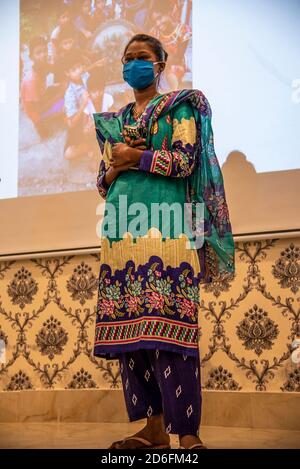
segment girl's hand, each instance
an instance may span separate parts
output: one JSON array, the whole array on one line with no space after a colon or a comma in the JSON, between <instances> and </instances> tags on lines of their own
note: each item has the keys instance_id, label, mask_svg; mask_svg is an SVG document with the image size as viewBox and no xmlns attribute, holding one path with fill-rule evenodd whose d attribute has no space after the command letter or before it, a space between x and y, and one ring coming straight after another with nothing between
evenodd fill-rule
<instances>
[{"instance_id":1,"label":"girl's hand","mask_svg":"<svg viewBox=\"0 0 300 469\"><path fill-rule=\"evenodd\" d=\"M131 147L125 143L115 143L112 147L112 155L110 160L111 166L122 171L127 169L132 166L134 166L139 163L141 154L143 150Z\"/></svg>"},{"instance_id":2,"label":"girl's hand","mask_svg":"<svg viewBox=\"0 0 300 469\"><path fill-rule=\"evenodd\" d=\"M106 173L105 176L105 182L108 186L117 178L120 173L120 171L115 169L116 168L110 167Z\"/></svg>"},{"instance_id":3,"label":"girl's hand","mask_svg":"<svg viewBox=\"0 0 300 469\"><path fill-rule=\"evenodd\" d=\"M126 144L134 148L145 149L146 149L146 144L145 146L146 140L147 139L141 138L135 140L131 140L129 136L126 136L125 139Z\"/></svg>"}]
</instances>

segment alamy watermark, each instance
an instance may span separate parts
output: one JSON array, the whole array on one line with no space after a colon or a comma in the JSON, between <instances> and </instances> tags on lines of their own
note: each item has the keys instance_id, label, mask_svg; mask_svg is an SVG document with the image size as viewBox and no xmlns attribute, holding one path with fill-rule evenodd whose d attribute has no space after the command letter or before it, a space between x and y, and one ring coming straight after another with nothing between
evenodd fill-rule
<instances>
[{"instance_id":1,"label":"alamy watermark","mask_svg":"<svg viewBox=\"0 0 300 469\"><path fill-rule=\"evenodd\" d=\"M150 237L148 233L149 229L155 228L157 229L151 232L151 238L158 237L176 239L184 234L189 239L186 243L186 247L192 249L198 249L202 247L204 240L204 203L186 203L182 204L178 202L170 203L165 202L157 203L152 203L147 205L141 202L128 203L128 199L127 195L119 195L118 203L114 204L106 202L105 206L101 203L97 208L97 215L101 215L96 230L98 237L107 237L111 239L121 239L125 233L130 232L133 238L142 237L146 238Z\"/></svg>"}]
</instances>

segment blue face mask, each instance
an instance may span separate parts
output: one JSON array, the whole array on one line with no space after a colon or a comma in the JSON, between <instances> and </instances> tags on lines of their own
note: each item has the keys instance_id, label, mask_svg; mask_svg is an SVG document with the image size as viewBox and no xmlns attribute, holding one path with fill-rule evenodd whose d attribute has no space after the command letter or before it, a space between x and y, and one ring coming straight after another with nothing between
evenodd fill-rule
<instances>
[{"instance_id":1,"label":"blue face mask","mask_svg":"<svg viewBox=\"0 0 300 469\"><path fill-rule=\"evenodd\" d=\"M132 60L123 65L123 78L132 88L137 89L142 89L146 88L151 85L151 84L158 75L154 76L154 64L161 62L154 62L143 60Z\"/></svg>"}]
</instances>

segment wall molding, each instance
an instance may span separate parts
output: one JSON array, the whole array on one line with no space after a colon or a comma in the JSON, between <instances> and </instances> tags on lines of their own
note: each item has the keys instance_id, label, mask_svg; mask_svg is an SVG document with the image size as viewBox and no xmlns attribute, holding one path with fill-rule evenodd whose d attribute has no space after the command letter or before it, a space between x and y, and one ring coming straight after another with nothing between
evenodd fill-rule
<instances>
[{"instance_id":1,"label":"wall molding","mask_svg":"<svg viewBox=\"0 0 300 469\"><path fill-rule=\"evenodd\" d=\"M83 422L128 423L127 414L124 403L123 390L77 389L79 390L41 390L1 391L0 396L0 422ZM202 395L203 403L201 424L205 426L264 428L288 430L300 430L300 394L295 392L284 393L276 392L243 392L221 391L209 391L203 390Z\"/></svg>"},{"instance_id":2,"label":"wall molding","mask_svg":"<svg viewBox=\"0 0 300 469\"><path fill-rule=\"evenodd\" d=\"M45 257L72 255L80 255L99 254L101 247L101 238L98 246L89 246L78 248L72 248L58 249L43 251L22 252L16 253L0 254L0 260L14 260L31 259ZM278 239L295 238L300 238L300 229L292 229L290 230L276 230L268 232L239 233L233 235L234 242L246 242L260 240L270 239L274 238Z\"/></svg>"}]
</instances>

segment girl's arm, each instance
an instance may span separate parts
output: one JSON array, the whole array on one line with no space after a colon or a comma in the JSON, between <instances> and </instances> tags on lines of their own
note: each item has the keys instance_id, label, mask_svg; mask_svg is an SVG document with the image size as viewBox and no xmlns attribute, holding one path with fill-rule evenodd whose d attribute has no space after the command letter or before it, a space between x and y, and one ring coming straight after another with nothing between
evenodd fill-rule
<instances>
[{"instance_id":1,"label":"girl's arm","mask_svg":"<svg viewBox=\"0 0 300 469\"><path fill-rule=\"evenodd\" d=\"M110 159L112 150L111 149L111 145L106 140L105 144L100 146L100 149L102 146L103 151L100 163L99 168L96 185L99 193L105 200L110 185L119 175L120 171L116 169L110 165Z\"/></svg>"},{"instance_id":2,"label":"girl's arm","mask_svg":"<svg viewBox=\"0 0 300 469\"><path fill-rule=\"evenodd\" d=\"M195 164L196 128L195 120L191 106L187 103L183 103L175 109L172 118L173 131L172 138L172 143L171 148L167 148L167 138L166 136L161 149L157 150L144 150L140 156L139 165L140 170L149 172L165 176L178 177L184 178L188 176L192 173Z\"/></svg>"}]
</instances>

